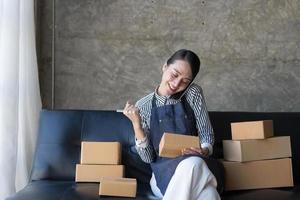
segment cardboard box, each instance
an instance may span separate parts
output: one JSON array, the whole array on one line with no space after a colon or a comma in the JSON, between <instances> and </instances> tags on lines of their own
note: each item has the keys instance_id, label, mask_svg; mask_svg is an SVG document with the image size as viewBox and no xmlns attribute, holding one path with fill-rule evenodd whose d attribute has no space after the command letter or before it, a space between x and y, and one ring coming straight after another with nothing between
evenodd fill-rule
<instances>
[{"instance_id":1,"label":"cardboard box","mask_svg":"<svg viewBox=\"0 0 300 200\"><path fill-rule=\"evenodd\" d=\"M274 137L266 139L260 140L262 139L256 140L242 140L238 141L230 140L223 140L223 146L224 160L231 161L237 161L241 162L259 160L269 159L282 158L291 157L291 145L289 136L283 136L281 137Z\"/></svg>"},{"instance_id":2,"label":"cardboard box","mask_svg":"<svg viewBox=\"0 0 300 200\"><path fill-rule=\"evenodd\" d=\"M263 139L274 136L273 135L273 121L271 120L265 120L261 121L257 121L241 122L231 123L232 140L236 140L255 139Z\"/></svg>"},{"instance_id":3,"label":"cardboard box","mask_svg":"<svg viewBox=\"0 0 300 200\"><path fill-rule=\"evenodd\" d=\"M177 134L168 133L164 133L164 134L161 139L159 147L159 156L164 157L172 157L170 158L176 157L182 155L182 149L192 147L200 147L199 137L197 136L192 136Z\"/></svg>"},{"instance_id":4,"label":"cardboard box","mask_svg":"<svg viewBox=\"0 0 300 200\"><path fill-rule=\"evenodd\" d=\"M78 182L100 182L101 178L106 177L123 177L124 175L124 166L122 165L87 165L77 164L76 167L76 174L75 181Z\"/></svg>"},{"instance_id":5,"label":"cardboard box","mask_svg":"<svg viewBox=\"0 0 300 200\"><path fill-rule=\"evenodd\" d=\"M286 187L294 186L293 185L292 162L290 158L285 158L283 159L279 159L258 161L254 161L242 163L238 162L222 161L225 169L225 190L229 191L230 190L237 190L254 189L265 188Z\"/></svg>"},{"instance_id":6,"label":"cardboard box","mask_svg":"<svg viewBox=\"0 0 300 200\"><path fill-rule=\"evenodd\" d=\"M112 164L119 165L121 161L121 144L118 142L82 142L81 147L81 164Z\"/></svg>"},{"instance_id":7,"label":"cardboard box","mask_svg":"<svg viewBox=\"0 0 300 200\"><path fill-rule=\"evenodd\" d=\"M106 177L101 179L99 189L99 195L111 196L130 197L136 197L137 186L137 182L136 179L128 178L118 178Z\"/></svg>"}]
</instances>

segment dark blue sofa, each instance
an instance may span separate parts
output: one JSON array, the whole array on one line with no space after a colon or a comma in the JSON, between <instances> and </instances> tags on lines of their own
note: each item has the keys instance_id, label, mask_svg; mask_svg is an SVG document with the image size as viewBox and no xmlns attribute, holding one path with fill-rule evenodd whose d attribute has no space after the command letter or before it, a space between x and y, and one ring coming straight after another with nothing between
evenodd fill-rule
<instances>
[{"instance_id":1,"label":"dark blue sofa","mask_svg":"<svg viewBox=\"0 0 300 200\"><path fill-rule=\"evenodd\" d=\"M137 199L156 199L152 193L148 183L150 178L151 172L149 165L142 162L136 153L132 127L130 122L123 114L112 111L106 111L56 110L52 111L44 109L41 113L39 134L30 182L26 187L6 200L81 200L110 199L123 199L125 198L107 197L98 197L98 190L99 185L95 183L75 183L75 165L80 161L80 149L81 141L120 141L122 144L122 162L125 166L125 176L137 178L138 184ZM273 119L275 135L290 135L292 144L294 181L296 186L292 188L268 189L242 191L226 192L221 193L222 199L242 200L247 199L300 199L300 189L299 185L300 177L300 113L260 113L238 112L209 112L211 120L215 132L216 140L213 157L222 158L222 139L231 139L230 123L237 121Z\"/></svg>"}]
</instances>

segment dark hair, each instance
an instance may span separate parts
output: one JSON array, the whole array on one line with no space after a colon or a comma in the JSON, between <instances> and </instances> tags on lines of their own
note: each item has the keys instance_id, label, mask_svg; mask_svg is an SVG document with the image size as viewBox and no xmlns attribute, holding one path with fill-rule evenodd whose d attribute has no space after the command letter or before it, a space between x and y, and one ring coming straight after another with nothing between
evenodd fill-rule
<instances>
[{"instance_id":1,"label":"dark hair","mask_svg":"<svg viewBox=\"0 0 300 200\"><path fill-rule=\"evenodd\" d=\"M189 63L192 73L192 80L188 86L187 85L186 89L171 96L172 98L177 99L181 98L182 94L186 91L192 82L194 80L200 69L200 60L199 58L193 51L184 49L181 49L177 51L167 60L167 65L173 64L176 60L183 60Z\"/></svg>"},{"instance_id":2,"label":"dark hair","mask_svg":"<svg viewBox=\"0 0 300 200\"><path fill-rule=\"evenodd\" d=\"M173 64L176 60L183 60L189 63L190 67L191 67L192 75L192 80L195 78L199 71L200 67L200 60L199 58L193 51L184 49L181 49L177 51L167 60L167 65Z\"/></svg>"}]
</instances>

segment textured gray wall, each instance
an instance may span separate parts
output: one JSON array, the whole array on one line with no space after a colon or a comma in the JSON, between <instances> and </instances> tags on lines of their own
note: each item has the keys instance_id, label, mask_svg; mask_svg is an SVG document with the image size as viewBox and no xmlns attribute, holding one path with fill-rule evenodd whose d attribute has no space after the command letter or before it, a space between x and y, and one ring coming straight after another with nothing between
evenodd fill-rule
<instances>
[{"instance_id":1,"label":"textured gray wall","mask_svg":"<svg viewBox=\"0 0 300 200\"><path fill-rule=\"evenodd\" d=\"M232 0L228 1L220 0L199 1L195 0L184 1L180 0L61 0L56 0L55 96L55 108L62 109L113 109L122 108L127 99L134 101L152 91L160 81L160 68L168 57L177 49L186 48L193 50L200 56L202 63L200 73L196 81L203 87L207 105L209 110L222 111L300 111L300 0ZM50 108L51 102L51 34L52 1L44 0L39 3L40 17L40 80L44 107Z\"/></svg>"}]
</instances>

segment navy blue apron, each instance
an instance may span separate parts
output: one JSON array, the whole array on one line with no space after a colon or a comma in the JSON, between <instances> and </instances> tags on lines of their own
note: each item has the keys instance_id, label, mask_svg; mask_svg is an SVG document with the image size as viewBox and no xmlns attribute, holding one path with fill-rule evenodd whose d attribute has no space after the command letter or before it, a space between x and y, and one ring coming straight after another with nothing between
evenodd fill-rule
<instances>
[{"instance_id":1,"label":"navy blue apron","mask_svg":"<svg viewBox=\"0 0 300 200\"><path fill-rule=\"evenodd\" d=\"M152 106L150 122L150 139L153 145L156 155L156 160L150 164L155 177L157 185L160 190L162 194L164 194L171 179L175 171L178 164L183 160L191 156L196 156L200 157L205 161L212 172L216 177L219 185L219 181L222 182L224 175L222 166L218 166L221 164L216 162L216 160L205 157L198 154L194 155L185 155L174 158L159 157L159 144L162 136L164 132L174 133L188 135L197 135L196 120L195 122L194 112L186 100L184 95L182 101L172 105L166 105L159 107L156 106L156 99L154 94L152 101ZM221 173L221 178L217 177ZM214 171L218 172L215 174Z\"/></svg>"}]
</instances>

